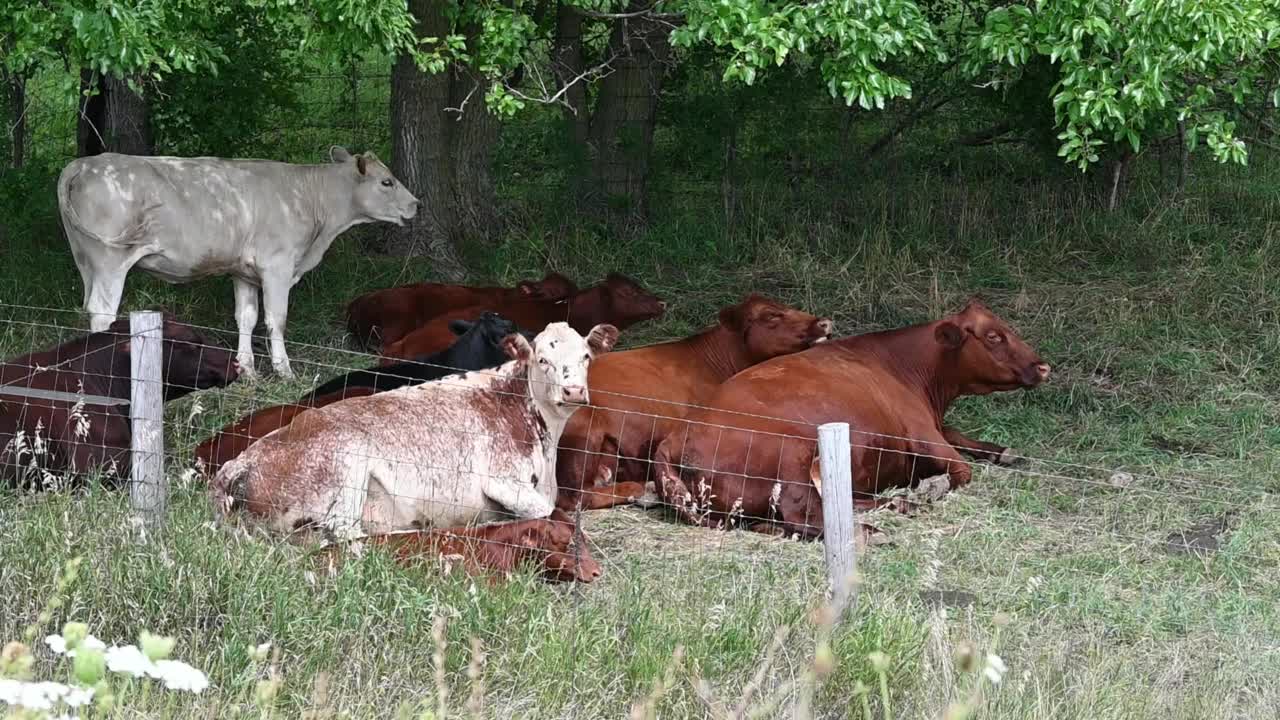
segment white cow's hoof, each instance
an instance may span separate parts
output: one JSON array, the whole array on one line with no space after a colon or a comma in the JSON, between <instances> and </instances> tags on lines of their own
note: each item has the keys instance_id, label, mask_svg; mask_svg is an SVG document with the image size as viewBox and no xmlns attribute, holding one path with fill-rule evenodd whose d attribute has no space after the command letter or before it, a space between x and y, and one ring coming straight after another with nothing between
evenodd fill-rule
<instances>
[{"instance_id":1,"label":"white cow's hoof","mask_svg":"<svg viewBox=\"0 0 1280 720\"><path fill-rule=\"evenodd\" d=\"M281 364L279 365L273 365L274 372L279 377L286 380L292 380L296 377L288 364Z\"/></svg>"}]
</instances>

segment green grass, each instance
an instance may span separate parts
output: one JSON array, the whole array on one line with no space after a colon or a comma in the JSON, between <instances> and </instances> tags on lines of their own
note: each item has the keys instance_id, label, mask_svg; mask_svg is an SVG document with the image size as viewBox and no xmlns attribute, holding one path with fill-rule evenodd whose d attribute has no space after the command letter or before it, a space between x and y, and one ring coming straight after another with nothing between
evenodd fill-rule
<instances>
[{"instance_id":1,"label":"green grass","mask_svg":"<svg viewBox=\"0 0 1280 720\"><path fill-rule=\"evenodd\" d=\"M1070 175L1030 174L1016 155L984 151L941 165L923 156L895 160L919 171L888 176L871 167L822 190L803 179L790 190L762 167L747 167L735 232L722 229L718 183L672 174L655 178L654 227L635 239L617 242L557 211L558 182L534 171L500 176L502 195L524 220L494 247L472 248L477 280L514 281L552 267L588 282L614 269L636 276L672 303L668 317L624 333L628 345L681 336L701 327L745 290L758 290L834 318L844 334L933 319L978 291L1055 365L1053 382L1033 392L964 399L948 416L956 425L1036 459L1023 469L978 471L973 484L916 518L876 518L895 540L859 558L863 579L856 613L835 639L837 670L818 697L819 717L858 717L854 683L875 681L866 654L879 649L891 656L890 686L895 718L935 717L972 682L953 665L952 651L965 640L989 644L997 612L1011 617L998 650L1011 669L981 718L1262 718L1280 713L1280 579L1280 480L1280 284L1274 277L1280 262L1280 162L1256 156L1248 170L1201 167L1188 195L1171 199L1153 164L1139 165L1121 212L1100 212L1095 187ZM315 678L327 673L330 709L350 717L382 717L434 706L432 617L449 616L448 678L456 701L466 696L466 638L479 637L486 650L487 709L493 717L624 717L683 646L685 668L658 705L661 717L700 717L706 712L689 681L692 667L730 699L748 683L777 627L796 626L765 682L775 687L808 668L814 633L807 617L823 586L821 546L680 527L660 513L628 509L590 514L586 525L606 574L591 587L548 587L526 576L495 588L430 571L403 571L375 554L347 565L332 579L316 569L303 548L214 527L202 486L179 479L166 531L148 547L130 541L122 495L101 490L22 497L0 493L0 638L16 637L42 606L64 559L85 556L88 568L55 620L85 620L101 638L129 642L141 628L178 636L178 655L209 672L215 687L197 700L147 710L175 717L254 715L247 646L271 639L282 651L285 717L316 701ZM346 238L294 289L288 333L299 381L244 383L169 406L174 475L190 465L190 448L210 432L250 409L295 396L311 377L369 361L344 349L341 307L363 290L432 276L428 261L367 258ZM0 302L66 309L79 305L80 283L51 216L35 211L10 227ZM131 276L124 309L163 304L196 324L232 330L230 282L222 278L175 289L139 274ZM0 346L7 356L52 342L56 334L24 322L84 326L76 313L15 310L0 331ZM1227 513L1230 528L1217 551L1203 557L1169 552L1166 537ZM971 608L931 609L919 596L924 589L959 589L977 596ZM1117 469L1135 476L1121 487L1111 481ZM34 184L32 204L49 188Z\"/></svg>"}]
</instances>

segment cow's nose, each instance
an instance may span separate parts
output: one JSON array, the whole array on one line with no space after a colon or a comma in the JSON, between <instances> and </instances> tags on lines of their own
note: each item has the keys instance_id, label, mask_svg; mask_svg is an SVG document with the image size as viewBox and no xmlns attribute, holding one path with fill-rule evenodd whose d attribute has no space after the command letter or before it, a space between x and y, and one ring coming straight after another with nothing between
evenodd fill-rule
<instances>
[{"instance_id":1,"label":"cow's nose","mask_svg":"<svg viewBox=\"0 0 1280 720\"><path fill-rule=\"evenodd\" d=\"M1041 380L1047 380L1049 377L1051 372L1051 368L1049 364L1041 362L1036 365L1036 370Z\"/></svg>"},{"instance_id":2,"label":"cow's nose","mask_svg":"<svg viewBox=\"0 0 1280 720\"><path fill-rule=\"evenodd\" d=\"M586 404L588 401L588 390L586 386L582 385L564 386L562 389L562 395L563 399L566 403L579 404Z\"/></svg>"}]
</instances>

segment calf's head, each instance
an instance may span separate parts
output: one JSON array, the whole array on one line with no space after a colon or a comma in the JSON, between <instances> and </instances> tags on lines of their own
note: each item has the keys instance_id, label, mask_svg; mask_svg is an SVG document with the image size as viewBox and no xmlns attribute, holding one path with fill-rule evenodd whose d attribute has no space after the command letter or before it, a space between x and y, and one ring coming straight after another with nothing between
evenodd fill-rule
<instances>
[{"instance_id":1,"label":"calf's head","mask_svg":"<svg viewBox=\"0 0 1280 720\"><path fill-rule=\"evenodd\" d=\"M331 149L331 160L335 163L349 165L354 176L354 188L352 200L355 212L359 216L379 221L390 222L400 225L415 217L421 205L420 201L399 182L385 165L371 152L352 155L344 148L336 146Z\"/></svg>"},{"instance_id":2,"label":"calf's head","mask_svg":"<svg viewBox=\"0 0 1280 720\"><path fill-rule=\"evenodd\" d=\"M196 390L225 386L236 380L240 374L240 367L231 351L213 343L194 328L166 316L163 327L163 362L164 399L168 401L184 396Z\"/></svg>"},{"instance_id":3,"label":"calf's head","mask_svg":"<svg viewBox=\"0 0 1280 720\"><path fill-rule=\"evenodd\" d=\"M819 318L804 311L781 304L757 294L751 294L740 303L723 309L719 316L720 324L741 337L743 343L752 362L760 362L778 356L798 352L830 338L833 327L832 320L825 318Z\"/></svg>"},{"instance_id":4,"label":"calf's head","mask_svg":"<svg viewBox=\"0 0 1280 720\"><path fill-rule=\"evenodd\" d=\"M548 272L542 280L535 281L529 280L522 281L516 286L520 295L525 298L543 300L565 298L577 293L578 289L575 283L567 277L555 272Z\"/></svg>"},{"instance_id":5,"label":"calf's head","mask_svg":"<svg viewBox=\"0 0 1280 720\"><path fill-rule=\"evenodd\" d=\"M541 572L544 578L557 582L576 582L590 583L602 574L602 568L592 555L589 549L585 532L579 535L575 532L575 525L563 511L557 509L545 520L537 524L533 532L526 534L521 540L522 545L537 556L542 558Z\"/></svg>"},{"instance_id":6,"label":"calf's head","mask_svg":"<svg viewBox=\"0 0 1280 720\"><path fill-rule=\"evenodd\" d=\"M526 364L530 395L540 408L556 417L567 418L579 406L589 403L587 379L589 365L592 359L611 350L617 341L618 331L615 326L603 324L593 327L586 337L581 336L565 322L551 323L541 332L537 334L531 344L520 334L509 335L503 342L509 356Z\"/></svg>"},{"instance_id":7,"label":"calf's head","mask_svg":"<svg viewBox=\"0 0 1280 720\"><path fill-rule=\"evenodd\" d=\"M1036 387L1049 377L1051 368L1008 324L979 302L971 301L963 310L936 323L934 332L936 340L949 352L953 353L955 379L964 394L986 394L992 392Z\"/></svg>"},{"instance_id":8,"label":"calf's head","mask_svg":"<svg viewBox=\"0 0 1280 720\"><path fill-rule=\"evenodd\" d=\"M633 324L661 316L665 311L667 304L651 293L634 280L617 273L610 273L600 287L603 316L619 327L625 328Z\"/></svg>"}]
</instances>

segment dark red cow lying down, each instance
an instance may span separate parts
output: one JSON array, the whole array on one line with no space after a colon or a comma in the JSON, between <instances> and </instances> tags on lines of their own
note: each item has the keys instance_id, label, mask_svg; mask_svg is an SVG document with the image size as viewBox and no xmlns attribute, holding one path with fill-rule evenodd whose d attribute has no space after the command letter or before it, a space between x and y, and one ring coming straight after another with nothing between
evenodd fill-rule
<instances>
[{"instance_id":1,"label":"dark red cow lying down","mask_svg":"<svg viewBox=\"0 0 1280 720\"><path fill-rule=\"evenodd\" d=\"M440 351L452 342L449 324L454 319L471 320L485 310L493 311L511 320L526 331L537 333L553 322L566 322L579 333L585 333L598 324L610 324L621 330L640 322L662 316L667 305L635 281L618 273L610 273L604 282L573 294L566 299L553 300L519 299L498 304L460 308L443 313L398 341L383 346L382 353L392 363L391 358L408 359Z\"/></svg>"},{"instance_id":2,"label":"dark red cow lying down","mask_svg":"<svg viewBox=\"0 0 1280 720\"><path fill-rule=\"evenodd\" d=\"M360 347L380 347L395 342L444 312L466 307L481 306L497 310L505 303L521 299L542 300L558 300L576 293L578 288L568 277L550 271L542 280L523 280L513 288L493 287L476 287L431 283L420 283L379 290L359 296L349 304L347 311L347 328Z\"/></svg>"},{"instance_id":3,"label":"dark red cow lying down","mask_svg":"<svg viewBox=\"0 0 1280 720\"><path fill-rule=\"evenodd\" d=\"M874 495L890 488L910 486L923 478L949 472L952 489L967 484L972 470L961 455L998 462L1010 457L1007 448L969 438L943 421L946 410L957 397L1036 387L1049 377L1050 367L1011 327L982 305L972 301L962 311L931 323L836 340L750 367L719 386L706 401L706 408L689 413L686 426L671 432L654 453L659 494L688 522L710 526L742 522L757 530L817 537L824 531L815 441L817 424L848 421L851 428L853 487L858 507L875 507Z\"/></svg>"},{"instance_id":4,"label":"dark red cow lying down","mask_svg":"<svg viewBox=\"0 0 1280 720\"><path fill-rule=\"evenodd\" d=\"M56 481L59 476L74 475L99 467L115 478L126 478L130 471L131 429L127 405L101 406L0 394L0 471L6 484L38 489ZM51 350L15 358L0 365L0 384L129 400L131 339L128 318L121 318L104 331L83 336ZM204 335L164 314L162 357L165 401L176 399L196 390L227 385L239 376L239 368L231 351L211 344Z\"/></svg>"},{"instance_id":5,"label":"dark red cow lying down","mask_svg":"<svg viewBox=\"0 0 1280 720\"><path fill-rule=\"evenodd\" d=\"M470 576L488 575L493 582L523 566L535 569L544 579L555 582L591 582L601 575L601 567L591 554L585 533L577 539L573 521L560 510L554 510L548 518L519 520L477 526L374 535L361 539L362 544L385 548L393 553L402 566L420 565L434 560L460 564L465 572ZM331 545L322 552L322 558L335 565L342 545Z\"/></svg>"},{"instance_id":6,"label":"dark red cow lying down","mask_svg":"<svg viewBox=\"0 0 1280 720\"><path fill-rule=\"evenodd\" d=\"M558 505L566 510L580 504L583 509L599 509L621 504L644 494L652 449L675 427L691 406L699 404L719 384L745 368L780 355L801 351L829 338L833 322L752 293L737 304L721 309L716 326L685 339L604 355L588 369L593 406L575 412L562 435L557 464L559 490Z\"/></svg>"}]
</instances>

